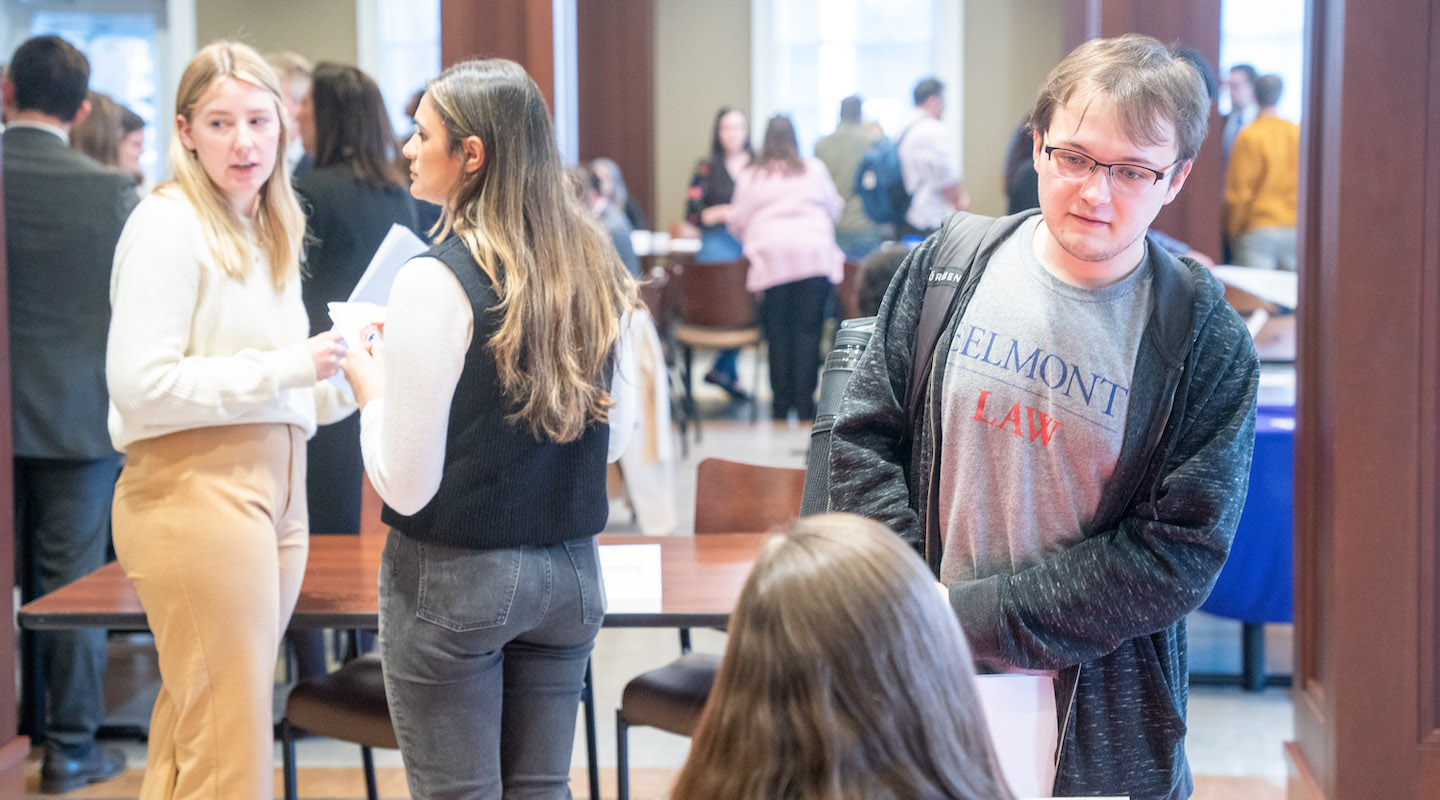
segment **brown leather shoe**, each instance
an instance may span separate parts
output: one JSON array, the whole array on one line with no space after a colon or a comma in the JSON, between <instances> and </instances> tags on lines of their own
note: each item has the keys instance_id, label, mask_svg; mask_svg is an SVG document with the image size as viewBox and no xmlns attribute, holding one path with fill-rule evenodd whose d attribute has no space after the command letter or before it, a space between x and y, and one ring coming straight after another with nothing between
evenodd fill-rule
<instances>
[{"instance_id":1,"label":"brown leather shoe","mask_svg":"<svg viewBox=\"0 0 1440 800\"><path fill-rule=\"evenodd\" d=\"M97 743L91 745L87 754L79 758L71 758L55 748L46 746L41 772L40 791L45 794L58 794L73 791L88 784L107 780L121 773L126 768L126 759L123 751L115 747L102 746Z\"/></svg>"}]
</instances>

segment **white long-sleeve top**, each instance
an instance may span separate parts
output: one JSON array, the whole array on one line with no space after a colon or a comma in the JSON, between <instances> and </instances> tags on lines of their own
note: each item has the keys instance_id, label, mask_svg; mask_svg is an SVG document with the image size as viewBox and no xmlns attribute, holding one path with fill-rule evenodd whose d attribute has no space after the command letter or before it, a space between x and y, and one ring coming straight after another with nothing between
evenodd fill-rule
<instances>
[{"instance_id":1,"label":"white long-sleeve top","mask_svg":"<svg viewBox=\"0 0 1440 800\"><path fill-rule=\"evenodd\" d=\"M122 452L135 441L199 427L256 423L289 423L312 435L317 425L341 419L354 409L331 383L318 381L305 343L310 325L301 300L298 276L276 292L266 254L253 247L251 270L243 281L224 275L207 248L197 212L185 198L174 190L153 193L141 202L128 219L117 246L111 281L112 315L107 345L106 374L110 397L109 428L114 447Z\"/></svg>"},{"instance_id":2,"label":"white long-sleeve top","mask_svg":"<svg viewBox=\"0 0 1440 800\"><path fill-rule=\"evenodd\" d=\"M388 299L384 336L385 395L367 404L361 413L361 445L367 476L380 497L399 514L410 516L425 507L439 489L443 470L451 402L473 337L474 317L469 299L456 276L440 260L430 257L418 257L407 262L397 274ZM635 424L637 375L631 339L622 333L611 391L614 404L609 413L608 461L616 461L626 447Z\"/></svg>"}]
</instances>

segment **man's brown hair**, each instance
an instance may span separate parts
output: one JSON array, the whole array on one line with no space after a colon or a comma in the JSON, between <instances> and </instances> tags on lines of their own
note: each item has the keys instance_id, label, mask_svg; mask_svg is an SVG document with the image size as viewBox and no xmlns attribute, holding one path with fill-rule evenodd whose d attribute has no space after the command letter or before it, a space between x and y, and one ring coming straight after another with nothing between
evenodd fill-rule
<instances>
[{"instance_id":1,"label":"man's brown hair","mask_svg":"<svg viewBox=\"0 0 1440 800\"><path fill-rule=\"evenodd\" d=\"M1208 127L1209 102L1202 78L1193 65L1173 49L1148 36L1129 34L1117 38L1088 40L1071 52L1047 77L1039 91L1032 115L1034 130L1047 131L1057 109L1078 97L1087 108L1096 96L1105 95L1115 106L1123 132L1134 142L1147 145L1164 145L1168 139L1163 122L1173 124L1180 163L1195 159Z\"/></svg>"}]
</instances>

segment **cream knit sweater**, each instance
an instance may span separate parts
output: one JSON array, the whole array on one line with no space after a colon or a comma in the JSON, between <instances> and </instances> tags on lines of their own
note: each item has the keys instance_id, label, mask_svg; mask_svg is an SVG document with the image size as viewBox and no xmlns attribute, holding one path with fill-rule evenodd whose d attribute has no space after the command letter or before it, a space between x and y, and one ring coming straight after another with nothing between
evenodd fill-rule
<instances>
[{"instance_id":1,"label":"cream knit sweater","mask_svg":"<svg viewBox=\"0 0 1440 800\"><path fill-rule=\"evenodd\" d=\"M256 250L248 276L238 281L221 273L206 247L198 215L192 205L174 190L152 193L133 211L118 242L111 279L112 316L107 346L106 375L110 395L109 428L114 447L123 452L131 442L198 427L258 423L289 423L313 435L317 424L340 420L355 410L331 383L318 382L305 344L309 324L301 300L298 276L278 292L273 288L267 257Z\"/></svg>"}]
</instances>

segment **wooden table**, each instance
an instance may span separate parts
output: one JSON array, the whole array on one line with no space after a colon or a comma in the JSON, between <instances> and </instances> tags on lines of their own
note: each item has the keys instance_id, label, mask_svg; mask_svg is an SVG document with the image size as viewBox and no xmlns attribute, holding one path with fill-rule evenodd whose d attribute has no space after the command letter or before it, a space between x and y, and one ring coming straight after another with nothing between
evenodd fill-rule
<instances>
[{"instance_id":1,"label":"wooden table","mask_svg":"<svg viewBox=\"0 0 1440 800\"><path fill-rule=\"evenodd\" d=\"M660 544L662 564L662 608L657 612L607 614L603 624L608 627L701 627L725 624L760 548L772 534L738 533L659 537L600 535L600 544ZM378 604L377 578L384 536L312 535L306 575L291 624L301 627L348 628L376 628ZM140 602L119 564L112 562L99 570L23 606L18 613L19 624L28 630L90 627L143 630L148 627Z\"/></svg>"}]
</instances>

